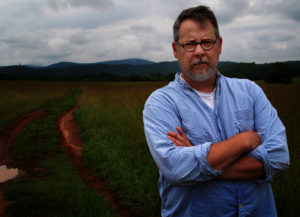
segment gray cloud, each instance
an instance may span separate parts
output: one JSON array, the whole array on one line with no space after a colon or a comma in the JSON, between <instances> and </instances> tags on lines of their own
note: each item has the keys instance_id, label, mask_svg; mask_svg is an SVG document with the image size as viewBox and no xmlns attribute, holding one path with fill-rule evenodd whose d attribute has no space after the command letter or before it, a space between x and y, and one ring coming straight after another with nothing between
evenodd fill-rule
<instances>
[{"instance_id":1,"label":"gray cloud","mask_svg":"<svg viewBox=\"0 0 300 217\"><path fill-rule=\"evenodd\" d=\"M183 9L201 4L207 5L214 10L218 19L221 33L223 37L223 48L221 60L253 62L263 62L291 60L300 59L300 25L299 21L300 13L298 0L214 0L167 0L163 1L155 0L92 0L88 1L70 0L15 0L0 3L0 65L17 64L29 64L48 65L58 61L95 62L114 59L134 58L138 57L156 61L174 60L171 47L172 37L172 25L177 16Z\"/></svg>"},{"instance_id":2,"label":"gray cloud","mask_svg":"<svg viewBox=\"0 0 300 217\"><path fill-rule=\"evenodd\" d=\"M242 31L238 29L233 32L238 32L238 34L226 34L223 38L223 51L221 59L224 60L229 60L234 59L241 62L252 62L254 61L259 63L279 61L296 60L300 59L299 45L297 48L297 44L299 44L300 39L299 32L300 34L300 29L295 31L291 31L287 28L288 29L280 28L276 28L272 27L274 28L259 29L255 31Z\"/></svg>"},{"instance_id":3,"label":"gray cloud","mask_svg":"<svg viewBox=\"0 0 300 217\"><path fill-rule=\"evenodd\" d=\"M280 42L287 42L292 40L295 39L295 35L292 32L288 31L281 31L272 30L268 31L262 31L255 35L255 39L259 42L265 41Z\"/></svg>"},{"instance_id":4,"label":"gray cloud","mask_svg":"<svg viewBox=\"0 0 300 217\"><path fill-rule=\"evenodd\" d=\"M218 21L221 25L229 23L236 18L243 16L249 11L250 5L249 0L231 0L223 1L219 0L216 4L212 5L212 9L215 10L215 11Z\"/></svg>"},{"instance_id":5,"label":"gray cloud","mask_svg":"<svg viewBox=\"0 0 300 217\"><path fill-rule=\"evenodd\" d=\"M300 20L300 2L297 0L275 0L273 1L263 1L258 3L255 8L256 10L262 13L275 14L276 14L283 17L287 17L295 20L299 22Z\"/></svg>"},{"instance_id":6,"label":"gray cloud","mask_svg":"<svg viewBox=\"0 0 300 217\"><path fill-rule=\"evenodd\" d=\"M231 23L234 19L238 19L242 17L253 15L258 16L266 16L264 15L273 16L277 16L278 19L286 17L291 18L297 21L300 21L300 1L296 0L266 0L262 1L258 0L229 0L225 1L217 0L210 4L208 1L203 1L212 6L212 9L214 9L217 16L220 24L224 24Z\"/></svg>"},{"instance_id":7,"label":"gray cloud","mask_svg":"<svg viewBox=\"0 0 300 217\"><path fill-rule=\"evenodd\" d=\"M48 5L53 9L56 10L62 10L74 7L82 7L99 8L104 9L108 7L113 6L113 4L112 0L83 0L85 1L79 0L47 0Z\"/></svg>"}]
</instances>

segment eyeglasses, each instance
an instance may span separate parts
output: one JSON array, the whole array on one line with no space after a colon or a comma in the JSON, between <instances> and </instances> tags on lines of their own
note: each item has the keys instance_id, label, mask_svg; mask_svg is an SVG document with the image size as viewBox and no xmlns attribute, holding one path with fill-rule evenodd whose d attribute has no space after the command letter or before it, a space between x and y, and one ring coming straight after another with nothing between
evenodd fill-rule
<instances>
[{"instance_id":1,"label":"eyeglasses","mask_svg":"<svg viewBox=\"0 0 300 217\"><path fill-rule=\"evenodd\" d=\"M198 44L200 45L203 50L207 51L211 50L214 46L216 42L218 39L218 38L215 40L209 39L205 39L199 42L194 41L190 41L183 44L182 44L178 42L175 43L183 47L184 50L188 52L193 52L196 48Z\"/></svg>"}]
</instances>

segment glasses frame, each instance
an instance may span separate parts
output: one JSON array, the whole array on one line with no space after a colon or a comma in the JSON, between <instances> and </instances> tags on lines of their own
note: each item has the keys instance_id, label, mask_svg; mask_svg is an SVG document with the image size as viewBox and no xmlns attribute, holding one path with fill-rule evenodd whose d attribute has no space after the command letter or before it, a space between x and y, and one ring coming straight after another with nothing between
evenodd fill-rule
<instances>
[{"instance_id":1,"label":"glasses frame","mask_svg":"<svg viewBox=\"0 0 300 217\"><path fill-rule=\"evenodd\" d=\"M181 46L186 52L191 52L195 51L196 48L198 44L199 44L204 51L208 51L212 49L219 38L216 38L216 40L208 39L204 39L199 42L193 41L187 42L183 44L182 44L178 42L176 42L176 44ZM208 49L203 47L202 43L203 44L205 42L206 42L209 41L212 43L212 47ZM191 50L186 50L185 46L188 46L186 45L191 43L194 43L194 48Z\"/></svg>"}]
</instances>

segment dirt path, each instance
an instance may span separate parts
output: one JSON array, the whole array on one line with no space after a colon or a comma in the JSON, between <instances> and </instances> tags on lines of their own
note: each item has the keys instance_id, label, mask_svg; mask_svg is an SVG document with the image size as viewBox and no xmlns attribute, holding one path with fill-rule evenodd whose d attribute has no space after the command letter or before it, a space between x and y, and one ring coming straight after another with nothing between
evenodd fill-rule
<instances>
[{"instance_id":1,"label":"dirt path","mask_svg":"<svg viewBox=\"0 0 300 217\"><path fill-rule=\"evenodd\" d=\"M10 167L14 167L16 166L16 162L15 162L11 159L9 155L9 151L13 144L17 136L28 123L39 118L43 118L47 116L47 113L43 110L45 109L40 109L33 112L24 115L17 119L5 130L3 132L0 137L0 166L3 165L7 165L10 169ZM5 201L3 194L5 191L6 187L6 183L0 183L0 217L4 216L3 212L5 208L5 207L9 205L9 201Z\"/></svg>"},{"instance_id":2,"label":"dirt path","mask_svg":"<svg viewBox=\"0 0 300 217\"><path fill-rule=\"evenodd\" d=\"M39 118L43 118L47 116L47 113L43 110L45 109L40 109L33 112L24 115L14 121L2 134L0 138L0 165L6 164L9 167L14 166L14 162L9 156L9 151L15 140L17 136L26 125L32 121L37 119Z\"/></svg>"},{"instance_id":3,"label":"dirt path","mask_svg":"<svg viewBox=\"0 0 300 217\"><path fill-rule=\"evenodd\" d=\"M81 152L83 143L77 133L77 127L72 115L75 108L73 108L63 113L63 115L58 119L57 123L61 138L63 142L63 146L64 150L71 154L75 165L78 168L81 179L89 186L96 190L101 195L103 199L107 201L110 206L114 209L119 216L124 217L131 217L129 211L121 207L111 191L109 191L107 187L103 181L99 179L92 175L92 171L85 167L81 157Z\"/></svg>"}]
</instances>

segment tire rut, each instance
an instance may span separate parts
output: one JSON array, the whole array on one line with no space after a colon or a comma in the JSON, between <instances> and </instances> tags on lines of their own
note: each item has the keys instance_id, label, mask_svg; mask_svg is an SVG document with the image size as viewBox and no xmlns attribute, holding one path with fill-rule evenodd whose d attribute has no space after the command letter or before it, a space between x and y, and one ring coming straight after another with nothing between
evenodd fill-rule
<instances>
[{"instance_id":1,"label":"tire rut","mask_svg":"<svg viewBox=\"0 0 300 217\"><path fill-rule=\"evenodd\" d=\"M82 151L83 143L77 132L77 127L72 114L76 108L74 107L64 112L58 120L57 123L58 128L61 138L63 145L63 149L71 155L74 163L78 170L81 178L85 184L95 189L116 213L119 217L130 217L131 215L129 211L120 206L119 202L115 199L114 195L108 188L104 181L101 180L93 175L92 171L85 166L82 159Z\"/></svg>"},{"instance_id":2,"label":"tire rut","mask_svg":"<svg viewBox=\"0 0 300 217\"><path fill-rule=\"evenodd\" d=\"M17 119L3 131L0 137L0 166L5 164L8 168L15 167L19 164L13 160L9 155L9 152L16 139L18 135L26 125L35 120L40 118L44 118L48 115L45 111L44 109L40 109L24 115ZM4 217L4 211L7 206L12 202L5 200L4 195L7 186L6 182L2 182L4 183L0 183L0 217Z\"/></svg>"},{"instance_id":3,"label":"tire rut","mask_svg":"<svg viewBox=\"0 0 300 217\"><path fill-rule=\"evenodd\" d=\"M4 130L0 138L0 165L4 164L8 166L13 166L15 162L11 159L9 155L9 151L15 140L18 135L26 125L35 120L39 118L43 118L47 116L47 114L44 109L40 109L33 112L24 115L14 121L9 127Z\"/></svg>"}]
</instances>

